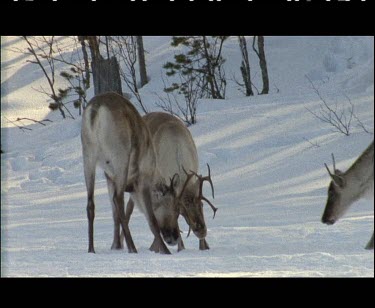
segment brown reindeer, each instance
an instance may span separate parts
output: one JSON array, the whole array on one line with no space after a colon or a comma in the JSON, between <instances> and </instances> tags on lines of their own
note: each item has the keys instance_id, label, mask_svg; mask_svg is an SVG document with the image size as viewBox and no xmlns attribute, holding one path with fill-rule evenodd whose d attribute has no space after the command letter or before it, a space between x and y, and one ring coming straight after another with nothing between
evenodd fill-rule
<instances>
[{"instance_id":1,"label":"brown reindeer","mask_svg":"<svg viewBox=\"0 0 375 308\"><path fill-rule=\"evenodd\" d=\"M173 174L178 174L180 180L176 182L175 190L178 197L180 213L184 218L189 226L189 235L191 229L199 240L199 250L210 249L205 239L207 232L207 228L205 222L203 210L203 201L207 202L215 212L217 210L207 198L203 196L203 185L204 181L208 181L211 185L213 197L214 193L213 183L211 179L209 165L208 167L209 175L204 177L198 174L198 167L199 165L196 147L190 132L181 120L167 113L157 112L146 114L143 118L150 131L155 148L157 161L163 178L167 181ZM130 199L127 205L126 216L129 220L134 206L133 201ZM181 236L178 242L178 251L185 249Z\"/></svg>"},{"instance_id":2,"label":"brown reindeer","mask_svg":"<svg viewBox=\"0 0 375 308\"><path fill-rule=\"evenodd\" d=\"M169 185L164 180L159 170L158 162L150 133L144 121L135 108L126 98L114 93L105 93L94 97L89 103L82 116L82 127L81 136L83 153L84 171L88 197L87 207L89 242L89 252L94 252L93 227L95 214L94 195L95 173L97 163L103 169L107 180L109 196L112 205L114 224L114 236L112 249L122 249L120 238L120 225L121 225L129 252L137 252L131 236L124 209L124 192L129 192L131 197L146 217L150 228L154 236L154 241L150 247L152 251L171 254L162 239L160 232L168 244L176 244L180 236L177 219L179 214L176 195L176 187L178 180L178 175L173 175Z\"/></svg>"},{"instance_id":3,"label":"brown reindeer","mask_svg":"<svg viewBox=\"0 0 375 308\"><path fill-rule=\"evenodd\" d=\"M328 189L328 197L325 209L322 218L322 222L329 225L333 224L341 218L347 210L353 203L361 198L365 197L374 198L374 140L363 153L359 157L349 169L345 172L336 169L334 157L332 153L333 165L333 174L325 163L325 166L332 180ZM367 244L366 249L374 249L374 234L371 239Z\"/></svg>"}]
</instances>

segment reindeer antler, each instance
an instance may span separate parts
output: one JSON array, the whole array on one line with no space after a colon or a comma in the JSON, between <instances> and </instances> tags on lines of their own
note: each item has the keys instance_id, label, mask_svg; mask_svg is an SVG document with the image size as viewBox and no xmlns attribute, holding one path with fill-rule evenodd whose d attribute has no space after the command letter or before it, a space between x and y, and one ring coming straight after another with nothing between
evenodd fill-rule
<instances>
[{"instance_id":1,"label":"reindeer antler","mask_svg":"<svg viewBox=\"0 0 375 308\"><path fill-rule=\"evenodd\" d=\"M203 180L207 180L210 184L211 185L213 200L214 198L214 188L213 183L211 178L210 167L208 163L207 162L208 172L208 176L203 179Z\"/></svg>"},{"instance_id":2,"label":"reindeer antler","mask_svg":"<svg viewBox=\"0 0 375 308\"><path fill-rule=\"evenodd\" d=\"M213 218L214 218L218 209L206 198L203 195L203 185L204 181L205 181L209 182L212 190L212 195L214 199L214 188L213 183L211 178L211 174L209 164L207 164L208 170L208 176L203 177L202 175L199 175L195 172L191 170L190 169L190 173L187 172L183 166L182 167L182 168L184 172L187 176L187 178L181 191L180 194L179 198L182 198L183 193L186 188L188 183L190 180L194 175L198 178L199 182L199 191L198 198L207 202L210 206L214 212Z\"/></svg>"},{"instance_id":3,"label":"reindeer antler","mask_svg":"<svg viewBox=\"0 0 375 308\"><path fill-rule=\"evenodd\" d=\"M189 174L185 169L183 165L182 168L184 172L187 176L187 178L180 193L179 198L182 198L185 188L186 190L187 185L190 180L190 179L195 175L191 173Z\"/></svg>"},{"instance_id":4,"label":"reindeer antler","mask_svg":"<svg viewBox=\"0 0 375 308\"><path fill-rule=\"evenodd\" d=\"M218 209L219 208L217 208L207 199L203 196L202 195L201 199L207 202L210 206L214 212L213 219L215 218L216 212Z\"/></svg>"},{"instance_id":5,"label":"reindeer antler","mask_svg":"<svg viewBox=\"0 0 375 308\"><path fill-rule=\"evenodd\" d=\"M325 162L324 164L328 172L332 179L333 177L336 173L336 168L334 155L332 152L331 154L333 162L333 171L334 171L332 175L331 170L330 172L329 168Z\"/></svg>"},{"instance_id":6,"label":"reindeer antler","mask_svg":"<svg viewBox=\"0 0 375 308\"><path fill-rule=\"evenodd\" d=\"M191 173L198 177L200 183L199 184L199 193L198 198L207 202L210 206L214 212L213 218L215 217L217 209L208 199L203 196L203 185L204 181L208 181L210 184L212 191L212 195L214 199L214 188L213 183L211 178L211 174L209 165L207 162L208 172L208 176L203 177L202 175L199 175L193 171L190 171Z\"/></svg>"},{"instance_id":7,"label":"reindeer antler","mask_svg":"<svg viewBox=\"0 0 375 308\"><path fill-rule=\"evenodd\" d=\"M333 177L333 175L329 169L329 168L325 162L324 164L330 176Z\"/></svg>"},{"instance_id":8,"label":"reindeer antler","mask_svg":"<svg viewBox=\"0 0 375 308\"><path fill-rule=\"evenodd\" d=\"M332 152L331 154L333 162L333 166L334 174L336 174L336 168L334 155Z\"/></svg>"},{"instance_id":9,"label":"reindeer antler","mask_svg":"<svg viewBox=\"0 0 375 308\"><path fill-rule=\"evenodd\" d=\"M200 182L199 192L199 196L202 196L203 185L204 181L208 181L210 183L212 191L212 195L214 199L214 188L213 183L211 177L210 168L208 163L207 162L208 172L208 176L203 177L202 175L199 175L193 171L189 171L193 174L198 177L198 178Z\"/></svg>"}]
</instances>

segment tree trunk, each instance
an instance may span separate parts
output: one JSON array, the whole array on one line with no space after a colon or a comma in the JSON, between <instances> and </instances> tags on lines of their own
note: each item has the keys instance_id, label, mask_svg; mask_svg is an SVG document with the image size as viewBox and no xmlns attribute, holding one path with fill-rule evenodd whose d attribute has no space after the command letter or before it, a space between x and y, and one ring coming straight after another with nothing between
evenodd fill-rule
<instances>
[{"instance_id":1,"label":"tree trunk","mask_svg":"<svg viewBox=\"0 0 375 308\"><path fill-rule=\"evenodd\" d=\"M269 92L269 81L267 67L266 59L264 49L264 36L258 36L258 46L259 54L260 66L262 75L263 85L263 89L261 93L262 94L268 94Z\"/></svg>"},{"instance_id":2,"label":"tree trunk","mask_svg":"<svg viewBox=\"0 0 375 308\"><path fill-rule=\"evenodd\" d=\"M218 89L218 86L215 78L210 56L208 50L208 46L206 38L206 36L202 36L203 47L205 59L207 66L206 74L208 75L207 77L207 81L209 84L212 98L217 99L223 99L223 98Z\"/></svg>"},{"instance_id":3,"label":"tree trunk","mask_svg":"<svg viewBox=\"0 0 375 308\"><path fill-rule=\"evenodd\" d=\"M87 91L88 88L90 88L90 75L89 60L84 39L84 36L78 36L78 39L81 44L81 47L83 55L84 62L85 68L84 87Z\"/></svg>"},{"instance_id":4,"label":"tree trunk","mask_svg":"<svg viewBox=\"0 0 375 308\"><path fill-rule=\"evenodd\" d=\"M120 74L119 67L116 57L105 59L101 56L99 46L99 41L97 36L82 36L78 38L80 41L87 40L88 42L92 60L91 64L93 76L94 86L94 91L95 95L107 92L115 92L121 95L123 95L122 91ZM109 56L108 46L107 47L107 52Z\"/></svg>"},{"instance_id":5,"label":"tree trunk","mask_svg":"<svg viewBox=\"0 0 375 308\"><path fill-rule=\"evenodd\" d=\"M241 67L240 67L244 83L245 84L246 96L252 96L254 95L252 89L251 74L249 61L247 47L246 40L244 36L239 36L239 43L241 51L242 56L242 60Z\"/></svg>"},{"instance_id":6,"label":"tree trunk","mask_svg":"<svg viewBox=\"0 0 375 308\"><path fill-rule=\"evenodd\" d=\"M96 36L85 36L84 38L88 41L91 54L92 59L94 62L98 59L103 59L103 58L100 53L98 40Z\"/></svg>"},{"instance_id":7,"label":"tree trunk","mask_svg":"<svg viewBox=\"0 0 375 308\"><path fill-rule=\"evenodd\" d=\"M137 47L139 64L140 76L141 87L142 87L148 83L147 76L146 66L145 61L145 57L143 44L143 40L142 36L136 36Z\"/></svg>"},{"instance_id":8,"label":"tree trunk","mask_svg":"<svg viewBox=\"0 0 375 308\"><path fill-rule=\"evenodd\" d=\"M119 66L116 57L112 57L109 59L98 59L95 61L93 60L91 64L92 66L94 85L94 91L95 95L107 92L115 92L121 95L123 95L122 91L120 74L119 71Z\"/></svg>"}]
</instances>

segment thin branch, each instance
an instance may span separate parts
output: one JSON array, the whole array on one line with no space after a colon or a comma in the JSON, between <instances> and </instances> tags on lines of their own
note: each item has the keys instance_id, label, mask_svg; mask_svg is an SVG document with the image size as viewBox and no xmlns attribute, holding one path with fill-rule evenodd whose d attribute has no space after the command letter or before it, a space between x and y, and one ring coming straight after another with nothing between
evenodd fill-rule
<instances>
[{"instance_id":1,"label":"thin branch","mask_svg":"<svg viewBox=\"0 0 375 308\"><path fill-rule=\"evenodd\" d=\"M24 40L25 40L29 47L28 50L34 57L37 63L42 70L44 75L46 78L51 90L52 94L52 95L48 94L56 103L60 112L64 119L66 117L64 112L61 107L58 97L55 92L54 85L54 67L55 66L51 65L51 59L47 60L50 66L51 70L51 78L49 75L46 71L39 58L39 57L36 52L33 45L27 37L28 36L22 36ZM37 47L43 51L45 54L45 52L39 45L37 41L35 43ZM73 119L75 118L71 115ZM52 47L49 49L52 50Z\"/></svg>"},{"instance_id":2,"label":"thin branch","mask_svg":"<svg viewBox=\"0 0 375 308\"><path fill-rule=\"evenodd\" d=\"M46 126L46 124L42 122L54 122L48 119L45 119L41 121L36 120L28 118L17 118L16 121L20 121L25 120L31 121L35 123L42 124L40 125Z\"/></svg>"},{"instance_id":3,"label":"thin branch","mask_svg":"<svg viewBox=\"0 0 375 308\"><path fill-rule=\"evenodd\" d=\"M369 134L373 134L373 132L369 131L365 126L363 123L357 116L354 112L354 106L350 98L344 93L343 96L345 96L347 99L352 108L353 111L352 114L351 114L354 119L358 122L358 126L362 128L364 132L368 133Z\"/></svg>"},{"instance_id":4,"label":"thin branch","mask_svg":"<svg viewBox=\"0 0 375 308\"><path fill-rule=\"evenodd\" d=\"M321 146L316 142L312 142L306 138L304 136L303 139L304 140L309 143L312 147L316 147L318 148Z\"/></svg>"},{"instance_id":5,"label":"thin branch","mask_svg":"<svg viewBox=\"0 0 375 308\"><path fill-rule=\"evenodd\" d=\"M18 128L21 129L22 132L24 132L24 130L31 130L29 131L33 130L30 128L26 128L28 127L21 126L16 123L14 123L16 122L9 119L5 116L3 116L6 120Z\"/></svg>"},{"instance_id":6,"label":"thin branch","mask_svg":"<svg viewBox=\"0 0 375 308\"><path fill-rule=\"evenodd\" d=\"M315 112L306 107L305 108L312 114L321 121L329 124L336 128L340 132L347 136L351 135L350 134L350 130L353 116L354 116L354 106L349 98L346 96L349 102L350 107L347 113L344 108L338 111L338 106L337 101L335 105L335 109L332 109L327 102L322 96L320 92L316 87L309 77L305 75L306 78L310 83L314 91L318 96L322 104L319 105L320 110L319 114Z\"/></svg>"},{"instance_id":7,"label":"thin branch","mask_svg":"<svg viewBox=\"0 0 375 308\"><path fill-rule=\"evenodd\" d=\"M258 51L255 47L256 37L258 36L254 36L253 39L252 47L255 53L257 54L258 58L260 58L260 55Z\"/></svg>"},{"instance_id":8,"label":"thin branch","mask_svg":"<svg viewBox=\"0 0 375 308\"><path fill-rule=\"evenodd\" d=\"M124 36L114 37L110 36L109 39L111 52L120 58L123 62L125 64L126 70L125 70L120 67L120 75L122 79L125 83L131 92L136 98L139 104L143 111L147 114L148 110L143 103L138 89L136 73L137 51L137 46L136 41L133 36Z\"/></svg>"}]
</instances>

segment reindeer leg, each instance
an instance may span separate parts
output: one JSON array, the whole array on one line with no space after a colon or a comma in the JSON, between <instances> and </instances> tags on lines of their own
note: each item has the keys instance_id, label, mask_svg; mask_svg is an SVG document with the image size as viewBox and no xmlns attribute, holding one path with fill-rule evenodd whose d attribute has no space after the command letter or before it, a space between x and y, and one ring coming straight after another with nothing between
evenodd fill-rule
<instances>
[{"instance_id":1,"label":"reindeer leg","mask_svg":"<svg viewBox=\"0 0 375 308\"><path fill-rule=\"evenodd\" d=\"M89 245L88 252L91 253L95 253L94 246L94 227L93 229L95 214L95 205L93 200L93 196L89 196L88 199L87 209L87 213L89 225L88 231L89 237Z\"/></svg>"},{"instance_id":2,"label":"reindeer leg","mask_svg":"<svg viewBox=\"0 0 375 308\"><path fill-rule=\"evenodd\" d=\"M185 247L181 236L179 236L178 241L178 252L179 252L186 249L185 248Z\"/></svg>"},{"instance_id":3,"label":"reindeer leg","mask_svg":"<svg viewBox=\"0 0 375 308\"><path fill-rule=\"evenodd\" d=\"M137 199L143 203L143 207L145 210L145 214L151 230L154 235L154 240L150 248L151 251L159 252L163 254L171 254L167 247L166 246L160 234L160 229L153 211L152 207L150 191L148 187L143 187L143 189L141 189L141 194L138 194Z\"/></svg>"},{"instance_id":4,"label":"reindeer leg","mask_svg":"<svg viewBox=\"0 0 375 308\"><path fill-rule=\"evenodd\" d=\"M181 250L185 250L185 246L183 241L182 240L181 235L178 239L177 246L178 244L177 252L180 252Z\"/></svg>"},{"instance_id":5,"label":"reindeer leg","mask_svg":"<svg viewBox=\"0 0 375 308\"><path fill-rule=\"evenodd\" d=\"M114 201L117 207L118 212L119 212L120 221L122 228L122 230L125 236L125 240L128 248L128 252L131 253L135 253L137 252L134 245L128 225L128 222L126 222L124 208L124 196L123 192L119 194L117 192L114 197Z\"/></svg>"},{"instance_id":6,"label":"reindeer leg","mask_svg":"<svg viewBox=\"0 0 375 308\"><path fill-rule=\"evenodd\" d=\"M373 250L374 248L374 232L370 240L366 246L365 248L368 250Z\"/></svg>"},{"instance_id":7,"label":"reindeer leg","mask_svg":"<svg viewBox=\"0 0 375 308\"><path fill-rule=\"evenodd\" d=\"M124 208L124 193L125 189L124 189L126 181L126 179L125 178L123 182L116 183L115 191L113 197L113 201L116 207L122 230L125 236L125 240L127 244L129 253L130 252L136 252L134 244L131 235L128 225L129 221L126 220ZM124 172L123 174L127 174L127 171L126 173ZM119 241L120 243L120 238Z\"/></svg>"},{"instance_id":8,"label":"reindeer leg","mask_svg":"<svg viewBox=\"0 0 375 308\"><path fill-rule=\"evenodd\" d=\"M87 191L87 207L88 229L89 244L88 253L95 253L94 246L94 226L95 210L94 197L95 175L95 161L87 158L83 154L84 166L84 172Z\"/></svg>"},{"instance_id":9,"label":"reindeer leg","mask_svg":"<svg viewBox=\"0 0 375 308\"><path fill-rule=\"evenodd\" d=\"M158 253L160 252L160 247L158 246L160 246L156 238L157 237L155 237L152 244L151 245L149 249L151 251Z\"/></svg>"},{"instance_id":10,"label":"reindeer leg","mask_svg":"<svg viewBox=\"0 0 375 308\"><path fill-rule=\"evenodd\" d=\"M204 239L200 239L199 242L199 250L206 250L210 249L208 244L206 240Z\"/></svg>"},{"instance_id":11,"label":"reindeer leg","mask_svg":"<svg viewBox=\"0 0 375 308\"><path fill-rule=\"evenodd\" d=\"M110 200L112 207L114 226L114 233L113 242L111 248L112 250L116 250L123 249L123 246L121 241L120 240L120 219L119 214L117 210L117 207L114 201L115 189L115 185L114 183L107 174L105 172L105 176L107 180L108 193L110 198Z\"/></svg>"},{"instance_id":12,"label":"reindeer leg","mask_svg":"<svg viewBox=\"0 0 375 308\"><path fill-rule=\"evenodd\" d=\"M127 204L125 215L125 219L127 227L129 225L129 221L133 211L134 207L134 201L130 198ZM128 234L125 234L126 243L128 248L128 252L131 253L137 253L135 246L130 233L130 230L128 229L129 230ZM123 242L124 232L122 232L120 241Z\"/></svg>"},{"instance_id":13,"label":"reindeer leg","mask_svg":"<svg viewBox=\"0 0 375 308\"><path fill-rule=\"evenodd\" d=\"M185 248L181 235L181 233L182 232L181 230L179 235L178 242L178 249L177 251L179 252L186 249ZM179 230L179 225L178 228Z\"/></svg>"}]
</instances>

